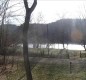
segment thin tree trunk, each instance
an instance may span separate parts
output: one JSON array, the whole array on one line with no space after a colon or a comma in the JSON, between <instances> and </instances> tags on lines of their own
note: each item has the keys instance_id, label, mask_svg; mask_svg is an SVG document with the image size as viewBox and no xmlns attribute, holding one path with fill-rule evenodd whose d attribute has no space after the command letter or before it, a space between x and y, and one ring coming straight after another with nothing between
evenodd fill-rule
<instances>
[{"instance_id":1,"label":"thin tree trunk","mask_svg":"<svg viewBox=\"0 0 86 80\"><path fill-rule=\"evenodd\" d=\"M48 55L49 57L49 50L50 52L49 47L49 35L48 24L47 25L47 45Z\"/></svg>"},{"instance_id":2,"label":"thin tree trunk","mask_svg":"<svg viewBox=\"0 0 86 80\"><path fill-rule=\"evenodd\" d=\"M23 29L23 51L24 61L26 72L27 80L32 80L32 77L30 65L28 51L28 40L27 36L28 34L28 30L29 24L30 16L26 15L28 14L26 13L25 21Z\"/></svg>"}]
</instances>

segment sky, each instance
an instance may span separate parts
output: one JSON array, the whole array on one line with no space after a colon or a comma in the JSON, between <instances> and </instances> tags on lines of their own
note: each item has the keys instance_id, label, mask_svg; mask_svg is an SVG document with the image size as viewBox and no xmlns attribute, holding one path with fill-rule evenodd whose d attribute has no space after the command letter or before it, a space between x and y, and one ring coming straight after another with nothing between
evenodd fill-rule
<instances>
[{"instance_id":1,"label":"sky","mask_svg":"<svg viewBox=\"0 0 86 80\"><path fill-rule=\"evenodd\" d=\"M37 22L42 23L48 23L53 22L60 19L65 18L74 18L72 19L79 18L83 18L84 15L85 17L85 12L86 12L85 8L86 8L85 6L86 2L85 0L38 0L37 6L36 7L32 14L31 20L34 24L34 22L39 23ZM14 18L13 22L17 23L15 24L20 24L24 22L24 18L25 12L23 3L22 1L24 0L20 1L22 0L16 0L18 1L14 0L10 3L10 6L16 3L21 2L20 4L14 6L10 11L10 12L15 11L17 11L12 14L20 15L22 15L18 17L17 15L16 19ZM31 6L33 2L33 0L29 0L29 5Z\"/></svg>"},{"instance_id":2,"label":"sky","mask_svg":"<svg viewBox=\"0 0 86 80\"><path fill-rule=\"evenodd\" d=\"M46 0L42 1L44 0L40 1L42 0L38 1L38 4L35 10L34 11L34 15L36 18L38 14L39 15L40 12L44 18L45 23L46 22L50 22L55 21L62 18L78 18L82 16L80 15L84 15L84 4L86 4L86 1L78 1L74 0L76 1L72 0L73 1L69 0L71 1L66 0L62 1L64 0L53 0L55 1L51 0L47 0L45 1Z\"/></svg>"}]
</instances>

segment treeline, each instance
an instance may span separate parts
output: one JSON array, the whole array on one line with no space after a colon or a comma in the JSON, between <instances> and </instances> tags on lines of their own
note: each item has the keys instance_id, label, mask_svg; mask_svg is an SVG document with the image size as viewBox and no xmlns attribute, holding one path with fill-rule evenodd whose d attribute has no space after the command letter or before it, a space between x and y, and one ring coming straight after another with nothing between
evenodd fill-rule
<instances>
[{"instance_id":1,"label":"treeline","mask_svg":"<svg viewBox=\"0 0 86 80\"><path fill-rule=\"evenodd\" d=\"M51 43L63 43L61 44L67 43L67 44L71 43L80 44L84 44L82 45L86 44L86 19L63 19L59 20L55 22L47 24L31 24L29 29L28 36L28 42L33 43L33 42L44 43L48 43L46 42Z\"/></svg>"},{"instance_id":2,"label":"treeline","mask_svg":"<svg viewBox=\"0 0 86 80\"><path fill-rule=\"evenodd\" d=\"M51 43L63 43L61 44L67 43L67 44L71 43L82 44L86 44L86 20L84 19L63 19L59 20L55 22L47 24L39 24L33 23L35 24L30 24L29 30L28 33L28 42L31 43L48 43L46 42ZM10 39L11 38L16 39L18 41L20 42L18 43L22 43L22 33L23 25L19 26L15 26L15 27L11 25L9 27L8 25L9 31L9 32L11 35Z\"/></svg>"}]
</instances>

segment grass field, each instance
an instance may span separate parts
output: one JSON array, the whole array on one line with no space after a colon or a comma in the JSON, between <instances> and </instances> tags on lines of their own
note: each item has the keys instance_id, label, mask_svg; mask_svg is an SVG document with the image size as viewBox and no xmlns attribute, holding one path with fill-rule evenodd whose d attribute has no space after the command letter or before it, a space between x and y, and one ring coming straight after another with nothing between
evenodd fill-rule
<instances>
[{"instance_id":1,"label":"grass field","mask_svg":"<svg viewBox=\"0 0 86 80\"><path fill-rule=\"evenodd\" d=\"M60 65L56 64L37 64L32 70L33 80L86 80L86 71L80 71L76 73L77 72L74 72L70 73L69 65L67 64L58 64ZM18 80L20 76L21 77L25 72L25 71L23 67L20 67L18 70L12 73L7 74L7 80ZM21 79L24 80L25 80L25 76Z\"/></svg>"},{"instance_id":2,"label":"grass field","mask_svg":"<svg viewBox=\"0 0 86 80\"><path fill-rule=\"evenodd\" d=\"M49 65L45 65L41 64L43 65L38 65L34 68L33 72L33 76L34 80L86 80L86 72L83 72L81 71L77 73L71 73L71 75L69 69L68 65L55 65L57 64Z\"/></svg>"},{"instance_id":3,"label":"grass field","mask_svg":"<svg viewBox=\"0 0 86 80\"><path fill-rule=\"evenodd\" d=\"M80 51L63 50L51 49L50 48L50 52L49 57L46 58L45 56L42 56L47 54L47 49L42 49L41 50L42 51L44 50L44 54L41 55L40 59L37 58L39 58L38 54L42 54L40 53L40 48L39 50L37 49L30 49L30 51L32 54L36 54L36 57L31 58L32 62L31 60L31 65L33 80L86 80L86 58L85 60L86 55L85 51L81 51L81 53L80 52ZM15 62L14 66L15 65L14 68L16 68L13 72L13 70L9 71L8 71L4 73L5 79L1 79L0 77L0 80L26 80L24 65L23 59L22 58L24 57L20 57L19 60L21 61L18 61L18 70L15 66L17 66ZM55 57L52 58L52 56L53 55L55 56L60 55L59 59L58 57L53 58ZM36 64L32 61L37 61L35 60L40 61ZM66 57L69 53L69 58L65 57L66 54ZM70 62L72 62L71 66L71 70L70 67ZM1 77L3 75L2 73ZM42 63L39 62L41 61ZM51 56L51 52L52 54ZM80 55L81 54L81 58Z\"/></svg>"}]
</instances>

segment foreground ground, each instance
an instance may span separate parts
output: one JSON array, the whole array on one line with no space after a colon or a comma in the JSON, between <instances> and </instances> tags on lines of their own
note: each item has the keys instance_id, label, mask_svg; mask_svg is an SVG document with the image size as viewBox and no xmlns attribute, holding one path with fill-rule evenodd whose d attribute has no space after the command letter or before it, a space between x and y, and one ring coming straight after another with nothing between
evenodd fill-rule
<instances>
[{"instance_id":1,"label":"foreground ground","mask_svg":"<svg viewBox=\"0 0 86 80\"><path fill-rule=\"evenodd\" d=\"M62 52L62 57L51 57L53 56L49 57L51 56L47 57L49 56L45 57L47 56L41 57L43 56L37 57L38 56L34 57L30 57L31 68L33 77L33 80L86 80L86 59L81 57L80 58L80 54L76 55L70 55L70 58L64 58L63 54ZM11 64L7 65L7 69L4 71L0 73L0 80L26 80L24 65L23 61L23 57L18 57L19 59L18 58L18 63L17 65L16 60L14 65L15 66L11 67ZM65 52L64 50L63 52Z\"/></svg>"}]
</instances>

